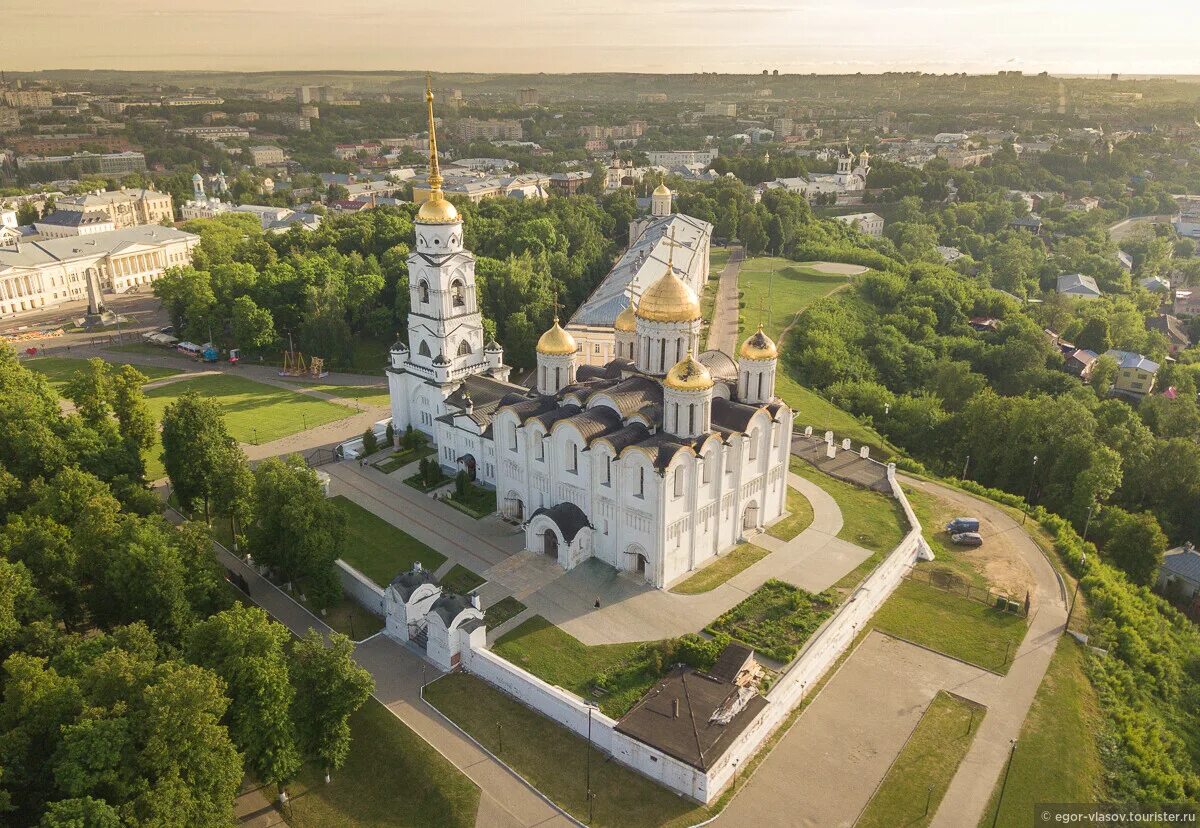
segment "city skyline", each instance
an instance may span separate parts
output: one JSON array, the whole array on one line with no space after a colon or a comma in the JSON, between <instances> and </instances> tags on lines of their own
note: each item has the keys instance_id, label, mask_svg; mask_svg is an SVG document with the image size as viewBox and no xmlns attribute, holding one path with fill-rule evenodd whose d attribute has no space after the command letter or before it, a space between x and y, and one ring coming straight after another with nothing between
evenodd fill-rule
<instances>
[{"instance_id":1,"label":"city skyline","mask_svg":"<svg viewBox=\"0 0 1200 828\"><path fill-rule=\"evenodd\" d=\"M1133 15L1126 3L1068 0L1049 6L1029 0L973 2L948 7L919 1L897 5L875 0L851 0L839 4L761 0L736 8L721 7L704 0L673 0L648 7L629 0L598 3L531 0L520 11L472 0L405 6L381 0L353 0L337 6L312 0L265 0L252 9L230 0L212 0L200 8L146 0L92 8L61 0L49 0L42 4L8 11L9 30L22 36L6 44L6 70L71 69L190 70L392 70L424 68L440 71L523 73L538 72L754 73L766 69L789 73L837 73L907 71L983 73L1006 69L1063 74L1189 74L1197 71L1189 39L1200 22L1200 8L1159 0L1142 3ZM41 45L48 41L57 44L52 58Z\"/></svg>"}]
</instances>

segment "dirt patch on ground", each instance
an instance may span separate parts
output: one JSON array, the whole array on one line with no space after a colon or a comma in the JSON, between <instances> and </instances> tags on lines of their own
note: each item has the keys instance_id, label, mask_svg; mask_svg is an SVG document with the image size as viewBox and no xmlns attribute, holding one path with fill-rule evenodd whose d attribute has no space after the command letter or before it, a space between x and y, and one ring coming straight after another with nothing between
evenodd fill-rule
<instances>
[{"instance_id":1,"label":"dirt patch on ground","mask_svg":"<svg viewBox=\"0 0 1200 828\"><path fill-rule=\"evenodd\" d=\"M866 267L851 264L830 262L802 262L803 265L821 273L844 275L857 275L867 271Z\"/></svg>"},{"instance_id":2,"label":"dirt patch on ground","mask_svg":"<svg viewBox=\"0 0 1200 828\"><path fill-rule=\"evenodd\" d=\"M988 519L981 519L981 533L984 538L984 546L969 550L967 554L974 562L989 583L995 588L1005 592L1020 601L1027 591L1032 591L1035 583L1032 571L1022 558L1012 542L1010 534L1020 529L998 530Z\"/></svg>"}]
</instances>

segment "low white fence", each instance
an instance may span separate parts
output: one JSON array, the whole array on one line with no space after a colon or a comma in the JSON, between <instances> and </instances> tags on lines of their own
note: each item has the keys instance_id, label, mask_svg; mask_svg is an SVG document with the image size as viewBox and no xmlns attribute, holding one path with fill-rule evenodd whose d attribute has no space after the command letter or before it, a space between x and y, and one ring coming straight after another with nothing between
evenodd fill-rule
<instances>
[{"instance_id":1,"label":"low white fence","mask_svg":"<svg viewBox=\"0 0 1200 828\"><path fill-rule=\"evenodd\" d=\"M789 668L766 696L768 704L706 771L702 771L614 730L617 723L594 708L591 712L591 737L594 745L630 767L677 792L704 803L710 802L732 779L738 767L746 764L803 700L807 692L843 654L915 562L924 544L919 523L895 477L894 463L885 470L894 497L900 502L911 528L898 546L865 578L855 591L815 633ZM467 648L462 655L462 667L584 738L588 736L588 704L575 695L542 680L485 649Z\"/></svg>"},{"instance_id":2,"label":"low white fence","mask_svg":"<svg viewBox=\"0 0 1200 828\"><path fill-rule=\"evenodd\" d=\"M384 590L356 569L339 558L336 562L337 572L342 588L345 593L369 612L382 618L386 616Z\"/></svg>"}]
</instances>

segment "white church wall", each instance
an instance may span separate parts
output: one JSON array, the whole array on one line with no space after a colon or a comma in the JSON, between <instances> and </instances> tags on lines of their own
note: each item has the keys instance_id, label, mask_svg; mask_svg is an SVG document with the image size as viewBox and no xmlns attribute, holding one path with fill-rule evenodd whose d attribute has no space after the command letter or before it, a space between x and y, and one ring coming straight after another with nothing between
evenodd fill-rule
<instances>
[{"instance_id":1,"label":"white church wall","mask_svg":"<svg viewBox=\"0 0 1200 828\"><path fill-rule=\"evenodd\" d=\"M386 617L386 610L383 590L359 571L339 558L335 563L339 580L344 593L351 597L358 604L376 616Z\"/></svg>"}]
</instances>

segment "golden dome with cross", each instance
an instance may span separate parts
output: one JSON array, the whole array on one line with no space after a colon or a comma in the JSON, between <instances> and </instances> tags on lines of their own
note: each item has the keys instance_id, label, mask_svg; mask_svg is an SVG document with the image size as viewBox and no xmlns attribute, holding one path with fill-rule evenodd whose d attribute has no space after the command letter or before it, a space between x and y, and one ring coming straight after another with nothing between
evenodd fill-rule
<instances>
[{"instance_id":1,"label":"golden dome with cross","mask_svg":"<svg viewBox=\"0 0 1200 828\"><path fill-rule=\"evenodd\" d=\"M638 319L661 322L692 322L701 319L700 302L694 290L676 274L673 264L673 251L676 246L673 227L671 237L667 243L669 250L666 272L644 292L637 304L635 314Z\"/></svg>"},{"instance_id":2,"label":"golden dome with cross","mask_svg":"<svg viewBox=\"0 0 1200 828\"><path fill-rule=\"evenodd\" d=\"M572 335L560 326L558 317L555 315L553 325L540 338L536 346L537 353L545 355L563 356L577 353L577 344Z\"/></svg>"},{"instance_id":3,"label":"golden dome with cross","mask_svg":"<svg viewBox=\"0 0 1200 828\"><path fill-rule=\"evenodd\" d=\"M689 391L707 390L713 388L714 382L710 372L705 366L693 358L690 351L686 356L672 367L664 379L664 385L672 390Z\"/></svg>"}]
</instances>

